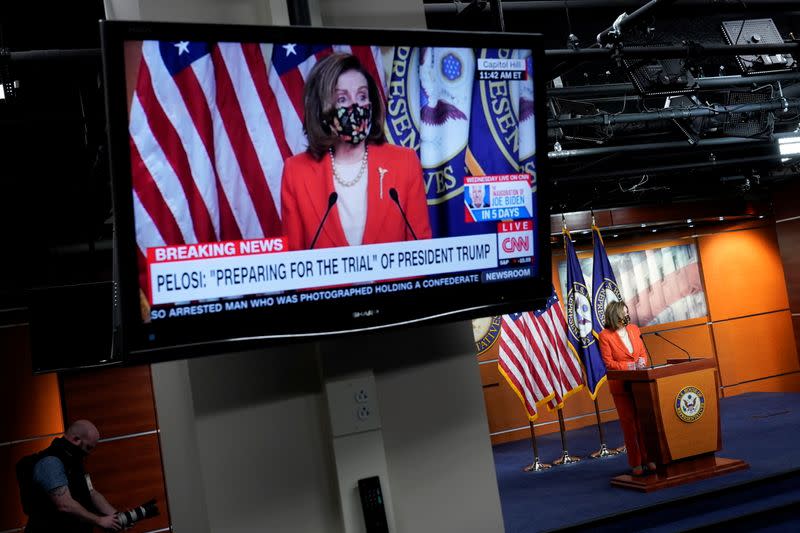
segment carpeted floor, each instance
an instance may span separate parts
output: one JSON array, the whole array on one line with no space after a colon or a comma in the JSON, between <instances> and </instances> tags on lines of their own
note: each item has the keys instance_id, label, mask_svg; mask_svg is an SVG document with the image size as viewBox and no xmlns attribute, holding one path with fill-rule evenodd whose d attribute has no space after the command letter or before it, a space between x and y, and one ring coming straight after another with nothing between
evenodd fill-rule
<instances>
[{"instance_id":1,"label":"carpeted floor","mask_svg":"<svg viewBox=\"0 0 800 533\"><path fill-rule=\"evenodd\" d=\"M541 473L524 473L521 468L533 461L530 440L525 440L494 446L494 456L505 528L508 533L548 531L649 507L677 500L689 501L696 495L713 493L708 499L708 511L699 516L684 517L672 510L662 512L646 527L636 530L665 531L687 530L765 508L789 505L800 500L800 488L795 480L790 480L787 488L753 496L731 490L726 495L714 493L727 487L745 486L760 479L800 469L800 455L796 450L800 439L800 393L751 393L721 400L720 407L724 449L717 456L742 459L750 464L750 469L648 494L612 487L609 482L612 477L629 471L625 455L599 460L587 458L599 445L597 426L592 426L567 432L569 454L585 457L580 463L557 467ZM561 455L561 444L558 432L537 438L542 461L550 462ZM622 446L621 431L617 422L604 424L609 447ZM790 520L786 529L773 529L769 531L798 530L799 522Z\"/></svg>"}]
</instances>

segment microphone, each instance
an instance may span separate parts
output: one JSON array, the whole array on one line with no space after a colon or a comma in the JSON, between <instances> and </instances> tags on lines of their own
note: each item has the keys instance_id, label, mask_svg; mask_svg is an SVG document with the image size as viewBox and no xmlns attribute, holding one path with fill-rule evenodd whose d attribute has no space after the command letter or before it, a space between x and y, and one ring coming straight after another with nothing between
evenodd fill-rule
<instances>
[{"instance_id":1,"label":"microphone","mask_svg":"<svg viewBox=\"0 0 800 533\"><path fill-rule=\"evenodd\" d=\"M640 338L641 340L647 356L651 363L650 365L650 369L654 369L654 362L652 356L650 355L643 337L643 335L640 331Z\"/></svg>"},{"instance_id":2,"label":"microphone","mask_svg":"<svg viewBox=\"0 0 800 533\"><path fill-rule=\"evenodd\" d=\"M689 361L693 360L689 352L683 348L665 337L658 332L654 332L654 336L655 335L660 338L684 352L687 356Z\"/></svg>"},{"instance_id":3,"label":"microphone","mask_svg":"<svg viewBox=\"0 0 800 533\"><path fill-rule=\"evenodd\" d=\"M393 187L388 190L390 197L395 203L398 207L408 229L411 233L415 241L418 239L411 225L408 220L406 215L399 201L398 193Z\"/></svg>"},{"instance_id":4,"label":"microphone","mask_svg":"<svg viewBox=\"0 0 800 533\"><path fill-rule=\"evenodd\" d=\"M330 195L328 199L328 205L323 217L322 218L319 225L314 237L309 248L309 249L313 249L318 239L319 235L326 220L331 210L337 201L338 199L338 193L334 191Z\"/></svg>"}]
</instances>

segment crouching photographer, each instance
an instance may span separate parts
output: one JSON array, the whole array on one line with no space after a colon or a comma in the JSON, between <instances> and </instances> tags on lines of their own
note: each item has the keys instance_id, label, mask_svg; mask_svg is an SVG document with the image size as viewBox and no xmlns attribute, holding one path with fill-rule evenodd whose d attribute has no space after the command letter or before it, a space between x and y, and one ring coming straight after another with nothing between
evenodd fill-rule
<instances>
[{"instance_id":1,"label":"crouching photographer","mask_svg":"<svg viewBox=\"0 0 800 533\"><path fill-rule=\"evenodd\" d=\"M154 500L128 511L119 512L93 487L89 476L84 469L84 460L95 448L99 439L99 433L95 425L86 420L78 420L69 426L63 437L56 438L47 449L23 458L17 463L16 470L23 510L29 518L25 533L91 533L95 527L110 531L117 531L129 527L138 520L157 515L158 511Z\"/></svg>"}]
</instances>

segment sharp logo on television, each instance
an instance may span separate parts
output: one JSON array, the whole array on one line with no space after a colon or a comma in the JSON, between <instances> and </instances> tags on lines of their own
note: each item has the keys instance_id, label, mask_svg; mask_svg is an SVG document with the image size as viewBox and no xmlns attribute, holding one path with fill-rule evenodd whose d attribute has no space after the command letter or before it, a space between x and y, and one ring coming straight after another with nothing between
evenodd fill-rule
<instances>
[{"instance_id":1,"label":"sharp logo on television","mask_svg":"<svg viewBox=\"0 0 800 533\"><path fill-rule=\"evenodd\" d=\"M529 257L533 255L533 224L531 220L521 220L523 221L505 222L498 223L498 251L500 260L524 257Z\"/></svg>"}]
</instances>

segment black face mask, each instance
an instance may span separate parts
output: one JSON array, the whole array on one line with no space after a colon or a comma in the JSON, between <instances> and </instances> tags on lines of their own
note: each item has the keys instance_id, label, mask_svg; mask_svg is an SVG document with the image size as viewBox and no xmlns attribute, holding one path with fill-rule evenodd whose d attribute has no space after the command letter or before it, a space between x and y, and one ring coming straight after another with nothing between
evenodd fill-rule
<instances>
[{"instance_id":1,"label":"black face mask","mask_svg":"<svg viewBox=\"0 0 800 533\"><path fill-rule=\"evenodd\" d=\"M354 104L348 107L340 107L334 108L323 122L326 125L343 141L355 145L359 144L364 141L369 133L371 118L371 106L361 106Z\"/></svg>"}]
</instances>

